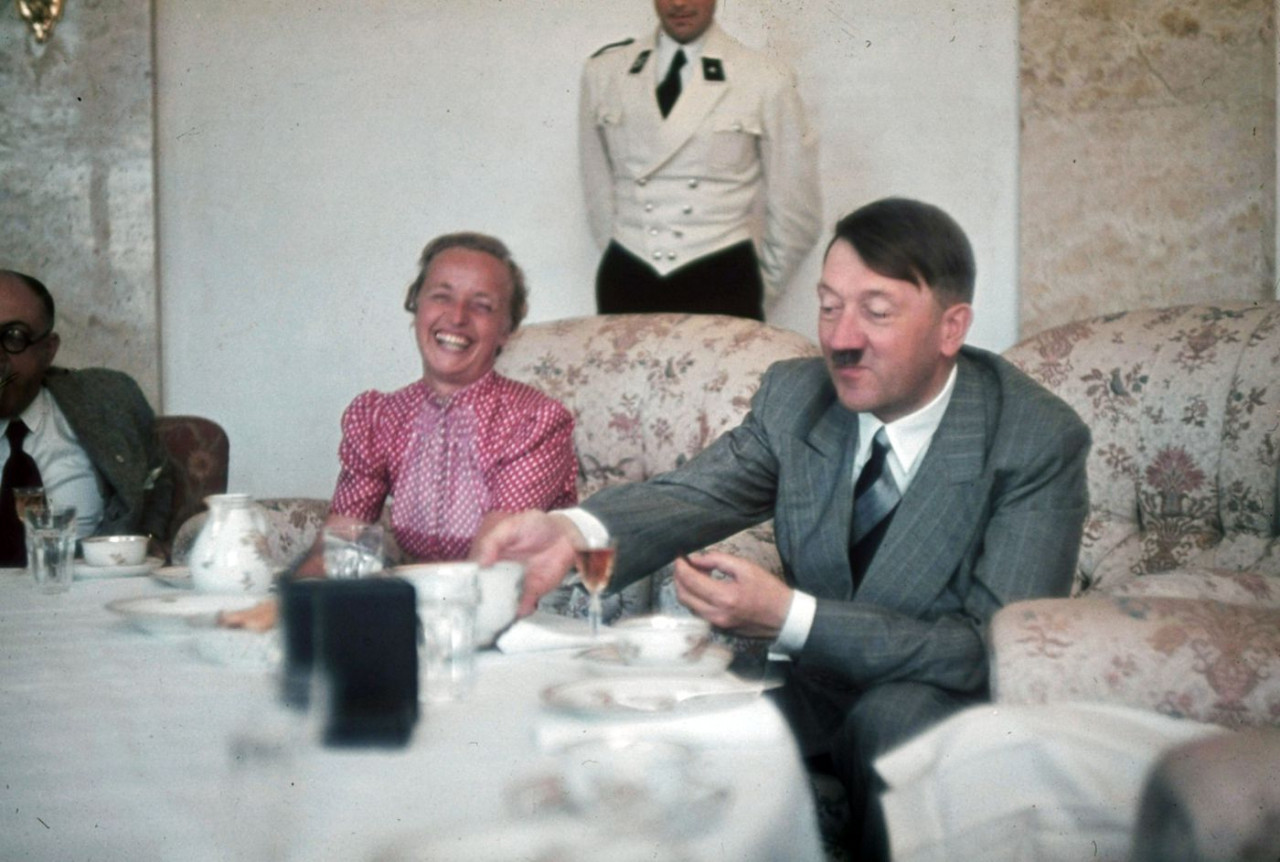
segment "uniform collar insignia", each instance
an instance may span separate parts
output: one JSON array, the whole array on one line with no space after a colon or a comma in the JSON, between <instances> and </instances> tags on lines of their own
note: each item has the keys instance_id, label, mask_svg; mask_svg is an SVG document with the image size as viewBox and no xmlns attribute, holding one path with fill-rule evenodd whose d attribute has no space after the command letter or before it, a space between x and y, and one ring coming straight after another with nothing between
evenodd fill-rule
<instances>
[{"instance_id":1,"label":"uniform collar insignia","mask_svg":"<svg viewBox=\"0 0 1280 862\"><path fill-rule=\"evenodd\" d=\"M646 49L639 54L629 69L629 74L637 74L643 69L652 51Z\"/></svg>"},{"instance_id":2,"label":"uniform collar insignia","mask_svg":"<svg viewBox=\"0 0 1280 862\"><path fill-rule=\"evenodd\" d=\"M701 60L704 80L721 82L725 81L725 76L723 67L721 61L717 58L703 57Z\"/></svg>"}]
</instances>

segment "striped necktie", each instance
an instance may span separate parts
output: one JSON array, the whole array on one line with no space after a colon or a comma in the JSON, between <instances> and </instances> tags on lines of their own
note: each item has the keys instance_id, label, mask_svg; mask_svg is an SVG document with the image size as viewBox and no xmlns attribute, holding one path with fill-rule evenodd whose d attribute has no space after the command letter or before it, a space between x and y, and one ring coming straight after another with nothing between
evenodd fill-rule
<instances>
[{"instance_id":1,"label":"striped necktie","mask_svg":"<svg viewBox=\"0 0 1280 862\"><path fill-rule=\"evenodd\" d=\"M855 485L853 511L850 530L850 561L856 590L887 528L901 495L891 470L887 468L886 459L891 447L882 426L874 436L871 454L863 468Z\"/></svg>"}]
</instances>

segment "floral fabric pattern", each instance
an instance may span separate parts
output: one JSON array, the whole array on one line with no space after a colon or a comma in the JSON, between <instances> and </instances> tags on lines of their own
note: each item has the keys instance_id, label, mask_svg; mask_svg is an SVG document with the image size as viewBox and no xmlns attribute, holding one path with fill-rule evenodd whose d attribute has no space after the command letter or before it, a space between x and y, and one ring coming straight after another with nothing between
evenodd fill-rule
<instances>
[{"instance_id":1,"label":"floral fabric pattern","mask_svg":"<svg viewBox=\"0 0 1280 862\"><path fill-rule=\"evenodd\" d=\"M1088 464L1091 505L1071 599L1019 603L1003 610L993 621L991 635L993 694L1004 702L1039 702L1081 698L1117 701L1231 726L1280 723L1280 542L1276 537L1280 435L1280 303L1243 303L1130 312L1059 326L1015 345L1004 355L1069 403L1091 427L1093 442Z\"/></svg>"}]
</instances>

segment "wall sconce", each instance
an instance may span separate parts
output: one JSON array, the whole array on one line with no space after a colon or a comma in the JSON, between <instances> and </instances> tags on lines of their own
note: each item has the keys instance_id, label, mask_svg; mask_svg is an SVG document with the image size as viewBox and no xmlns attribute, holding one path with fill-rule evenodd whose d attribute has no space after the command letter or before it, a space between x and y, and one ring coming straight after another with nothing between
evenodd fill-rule
<instances>
[{"instance_id":1,"label":"wall sconce","mask_svg":"<svg viewBox=\"0 0 1280 862\"><path fill-rule=\"evenodd\" d=\"M16 5L20 16L28 24L38 43L44 44L51 36L55 25L62 16L64 5L64 0L16 0Z\"/></svg>"}]
</instances>

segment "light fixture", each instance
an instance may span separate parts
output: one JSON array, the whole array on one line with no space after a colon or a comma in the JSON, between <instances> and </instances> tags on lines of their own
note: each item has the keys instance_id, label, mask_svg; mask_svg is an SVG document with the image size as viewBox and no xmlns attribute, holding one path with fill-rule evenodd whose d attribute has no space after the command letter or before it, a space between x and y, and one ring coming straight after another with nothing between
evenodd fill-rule
<instances>
[{"instance_id":1,"label":"light fixture","mask_svg":"<svg viewBox=\"0 0 1280 862\"><path fill-rule=\"evenodd\" d=\"M64 0L16 0L17 9L23 20L27 22L37 42L43 44L49 39L52 34L54 27L63 14Z\"/></svg>"}]
</instances>

